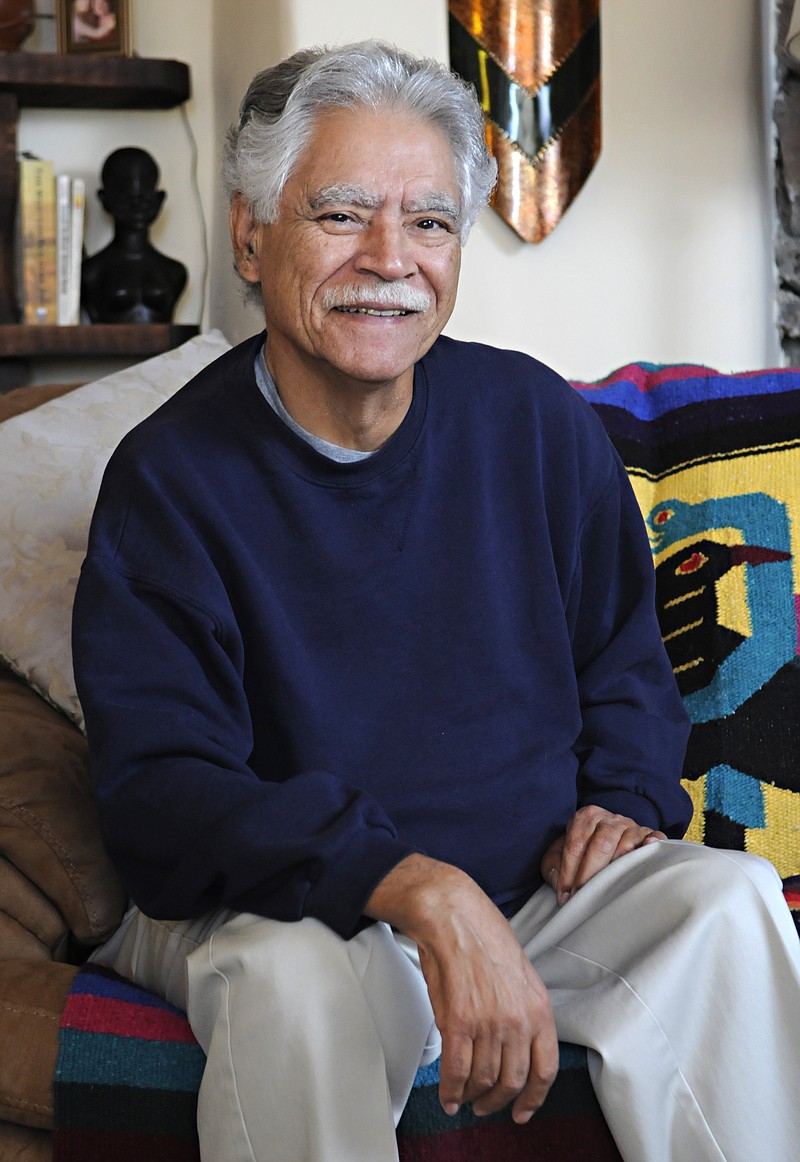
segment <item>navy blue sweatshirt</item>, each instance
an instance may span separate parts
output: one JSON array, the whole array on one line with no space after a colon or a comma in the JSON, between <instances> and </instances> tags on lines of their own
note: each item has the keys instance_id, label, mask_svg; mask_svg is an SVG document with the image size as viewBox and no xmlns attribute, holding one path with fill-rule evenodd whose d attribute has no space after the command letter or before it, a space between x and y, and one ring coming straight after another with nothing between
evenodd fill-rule
<instances>
[{"instance_id":1,"label":"navy blue sweatshirt","mask_svg":"<svg viewBox=\"0 0 800 1162\"><path fill-rule=\"evenodd\" d=\"M287 427L259 392L252 368L263 334L221 357L124 439L108 466L98 500L75 606L74 658L104 839L132 898L152 917L189 918L220 905L284 920L315 916L346 938L356 931L373 886L406 855L417 851L462 867L508 913L540 885L541 854L582 804L597 804L679 837L692 812L679 780L688 727L654 615L653 567L641 517L621 465L592 409L555 374L527 356L440 338L416 368L412 406L394 436L369 459L348 465L330 461Z\"/></svg>"}]
</instances>

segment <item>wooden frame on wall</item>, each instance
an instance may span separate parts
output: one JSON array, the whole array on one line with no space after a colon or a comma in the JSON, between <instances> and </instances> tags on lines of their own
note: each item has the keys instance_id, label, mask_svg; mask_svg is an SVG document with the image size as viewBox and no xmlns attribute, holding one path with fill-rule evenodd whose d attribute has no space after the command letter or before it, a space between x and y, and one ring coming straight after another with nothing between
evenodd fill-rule
<instances>
[{"instance_id":1,"label":"wooden frame on wall","mask_svg":"<svg viewBox=\"0 0 800 1162\"><path fill-rule=\"evenodd\" d=\"M56 0L55 14L56 18L58 50L63 53L114 54L130 54L130 28L128 0Z\"/></svg>"}]
</instances>

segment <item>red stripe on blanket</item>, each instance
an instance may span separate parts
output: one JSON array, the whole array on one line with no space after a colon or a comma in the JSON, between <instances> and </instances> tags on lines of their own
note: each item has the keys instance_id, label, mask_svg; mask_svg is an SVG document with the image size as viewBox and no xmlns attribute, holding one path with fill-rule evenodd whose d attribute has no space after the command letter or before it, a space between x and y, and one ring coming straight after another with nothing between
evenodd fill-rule
<instances>
[{"instance_id":1,"label":"red stripe on blanket","mask_svg":"<svg viewBox=\"0 0 800 1162\"><path fill-rule=\"evenodd\" d=\"M617 369L599 381L586 381L572 380L572 385L588 393L593 389L601 389L621 381L632 383L639 392L646 394L662 384L680 380L693 379L728 379L743 380L765 376L764 370L743 371L730 375L704 365L684 364L662 366L649 364L631 363ZM788 382L788 373L796 373L797 368L780 368L774 370L770 370L768 374L778 379L786 377Z\"/></svg>"},{"instance_id":2,"label":"red stripe on blanket","mask_svg":"<svg viewBox=\"0 0 800 1162\"><path fill-rule=\"evenodd\" d=\"M111 1034L142 1039L191 1043L195 1041L185 1017L146 1005L138 1005L105 997L96 997L86 994L73 994L68 999L63 1013L61 1025L65 1028L88 1032Z\"/></svg>"},{"instance_id":3,"label":"red stripe on blanket","mask_svg":"<svg viewBox=\"0 0 800 1162\"><path fill-rule=\"evenodd\" d=\"M400 1162L523 1162L550 1159L566 1162L623 1162L608 1128L601 1117L585 1118L573 1115L564 1118L534 1119L525 1126L506 1123L467 1127L437 1135L398 1139Z\"/></svg>"},{"instance_id":4,"label":"red stripe on blanket","mask_svg":"<svg viewBox=\"0 0 800 1162\"><path fill-rule=\"evenodd\" d=\"M572 384L583 391L600 390L620 381L632 383L639 392L646 394L663 383L690 378L705 378L718 375L717 371L701 365L671 365L664 367L633 363L622 367L600 380L588 382L573 380Z\"/></svg>"},{"instance_id":5,"label":"red stripe on blanket","mask_svg":"<svg viewBox=\"0 0 800 1162\"><path fill-rule=\"evenodd\" d=\"M54 1147L54 1162L107 1162L112 1159L116 1162L188 1162L200 1162L199 1147L197 1140L179 1139L164 1135L153 1135L118 1132L108 1133L92 1131L63 1131L56 1135Z\"/></svg>"}]
</instances>

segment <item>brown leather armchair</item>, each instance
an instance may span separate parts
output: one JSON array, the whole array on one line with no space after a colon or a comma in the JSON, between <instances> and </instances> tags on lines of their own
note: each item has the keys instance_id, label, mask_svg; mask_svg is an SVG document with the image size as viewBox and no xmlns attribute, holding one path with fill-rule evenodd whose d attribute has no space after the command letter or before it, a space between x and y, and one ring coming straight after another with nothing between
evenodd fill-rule
<instances>
[{"instance_id":1,"label":"brown leather armchair","mask_svg":"<svg viewBox=\"0 0 800 1162\"><path fill-rule=\"evenodd\" d=\"M52 1158L53 1076L57 1056L59 1021L72 980L91 947L103 941L117 926L127 900L102 846L89 786L86 744L76 727L5 667L0 667L0 1162L43 1162ZM68 390L64 385L23 388L0 397L0 421Z\"/></svg>"},{"instance_id":2,"label":"brown leather armchair","mask_svg":"<svg viewBox=\"0 0 800 1162\"><path fill-rule=\"evenodd\" d=\"M102 847L89 785L85 740L75 726L5 668L0 669L0 1119L0 1160L37 1161L51 1158L50 1132L53 1124L53 1077L57 1054L59 1018L78 963L115 929L125 907L125 895Z\"/></svg>"}]
</instances>

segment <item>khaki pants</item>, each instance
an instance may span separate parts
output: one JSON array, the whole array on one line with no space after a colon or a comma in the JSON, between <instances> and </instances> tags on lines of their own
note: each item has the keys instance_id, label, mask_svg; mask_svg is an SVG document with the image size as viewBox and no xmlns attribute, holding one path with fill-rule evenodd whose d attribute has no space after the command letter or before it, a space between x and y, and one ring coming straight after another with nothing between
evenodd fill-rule
<instances>
[{"instance_id":1,"label":"khaki pants","mask_svg":"<svg viewBox=\"0 0 800 1162\"><path fill-rule=\"evenodd\" d=\"M560 910L549 887L539 889L511 924L550 992L560 1039L588 1046L591 1079L625 1162L787 1162L800 1155L800 1103L794 1094L800 1073L800 945L773 867L757 857L671 842L649 845L611 864ZM94 958L183 1007L208 1058L199 1100L198 1126L204 1162L396 1162L395 1128L418 1066L439 1054L438 1036L413 945L378 923L346 943L314 919L288 924L223 910L196 922L156 922L132 908L119 931Z\"/></svg>"}]
</instances>

